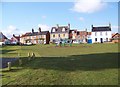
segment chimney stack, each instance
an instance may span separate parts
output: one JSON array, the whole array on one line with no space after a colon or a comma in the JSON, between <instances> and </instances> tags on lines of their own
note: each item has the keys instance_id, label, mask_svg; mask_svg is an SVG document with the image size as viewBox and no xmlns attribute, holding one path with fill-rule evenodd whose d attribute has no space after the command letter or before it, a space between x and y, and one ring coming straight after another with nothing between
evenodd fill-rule
<instances>
[{"instance_id":1,"label":"chimney stack","mask_svg":"<svg viewBox=\"0 0 120 87\"><path fill-rule=\"evenodd\" d=\"M68 23L68 27L70 30L70 23Z\"/></svg>"},{"instance_id":2,"label":"chimney stack","mask_svg":"<svg viewBox=\"0 0 120 87\"><path fill-rule=\"evenodd\" d=\"M59 28L59 24L57 24L57 28Z\"/></svg>"},{"instance_id":3,"label":"chimney stack","mask_svg":"<svg viewBox=\"0 0 120 87\"><path fill-rule=\"evenodd\" d=\"M111 28L111 23L109 21L109 28Z\"/></svg>"},{"instance_id":4,"label":"chimney stack","mask_svg":"<svg viewBox=\"0 0 120 87\"><path fill-rule=\"evenodd\" d=\"M14 37L15 37L14 33L13 36Z\"/></svg>"},{"instance_id":5,"label":"chimney stack","mask_svg":"<svg viewBox=\"0 0 120 87\"><path fill-rule=\"evenodd\" d=\"M32 27L32 33L34 33L34 29Z\"/></svg>"},{"instance_id":6,"label":"chimney stack","mask_svg":"<svg viewBox=\"0 0 120 87\"><path fill-rule=\"evenodd\" d=\"M91 25L92 27L93 30L93 25Z\"/></svg>"},{"instance_id":7,"label":"chimney stack","mask_svg":"<svg viewBox=\"0 0 120 87\"><path fill-rule=\"evenodd\" d=\"M41 27L39 27L38 31L39 29L39 34L41 31Z\"/></svg>"}]
</instances>

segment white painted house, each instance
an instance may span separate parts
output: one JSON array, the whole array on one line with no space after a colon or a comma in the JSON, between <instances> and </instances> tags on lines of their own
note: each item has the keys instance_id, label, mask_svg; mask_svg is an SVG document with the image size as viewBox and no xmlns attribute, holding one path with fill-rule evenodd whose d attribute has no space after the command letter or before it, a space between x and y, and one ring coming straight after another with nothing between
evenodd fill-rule
<instances>
[{"instance_id":1,"label":"white painted house","mask_svg":"<svg viewBox=\"0 0 120 87\"><path fill-rule=\"evenodd\" d=\"M92 25L92 34L91 35L92 43L96 43L96 42L100 43L109 42L112 36L111 28L111 24L109 24L109 26L95 27Z\"/></svg>"}]
</instances>

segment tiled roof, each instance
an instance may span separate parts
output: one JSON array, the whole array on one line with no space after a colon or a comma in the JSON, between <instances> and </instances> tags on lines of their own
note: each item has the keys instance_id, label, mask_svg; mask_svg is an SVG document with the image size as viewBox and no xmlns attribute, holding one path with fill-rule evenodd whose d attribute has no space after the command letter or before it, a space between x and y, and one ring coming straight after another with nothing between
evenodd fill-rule
<instances>
[{"instance_id":1,"label":"tiled roof","mask_svg":"<svg viewBox=\"0 0 120 87\"><path fill-rule=\"evenodd\" d=\"M103 31L111 31L111 28L108 26L104 27L94 27L92 28L92 32Z\"/></svg>"},{"instance_id":2,"label":"tiled roof","mask_svg":"<svg viewBox=\"0 0 120 87\"><path fill-rule=\"evenodd\" d=\"M30 36L43 35L47 35L45 34L49 33L49 31L44 31L40 32L35 32L33 33L29 32L21 36L21 37Z\"/></svg>"},{"instance_id":3,"label":"tiled roof","mask_svg":"<svg viewBox=\"0 0 120 87\"><path fill-rule=\"evenodd\" d=\"M114 33L116 34L112 34L112 38L116 38L116 37L120 38L120 34L118 33Z\"/></svg>"},{"instance_id":4,"label":"tiled roof","mask_svg":"<svg viewBox=\"0 0 120 87\"><path fill-rule=\"evenodd\" d=\"M56 27L52 27L51 32L52 33L69 33L70 30L68 26L59 26L58 28ZM55 29L55 32L52 31ZM62 30L65 29L65 31Z\"/></svg>"},{"instance_id":5,"label":"tiled roof","mask_svg":"<svg viewBox=\"0 0 120 87\"><path fill-rule=\"evenodd\" d=\"M5 35L4 36L2 32L0 32L0 39L8 39Z\"/></svg>"},{"instance_id":6,"label":"tiled roof","mask_svg":"<svg viewBox=\"0 0 120 87\"><path fill-rule=\"evenodd\" d=\"M15 38L19 41L20 40L20 36L18 36L12 35L14 36L10 39L13 40Z\"/></svg>"}]
</instances>

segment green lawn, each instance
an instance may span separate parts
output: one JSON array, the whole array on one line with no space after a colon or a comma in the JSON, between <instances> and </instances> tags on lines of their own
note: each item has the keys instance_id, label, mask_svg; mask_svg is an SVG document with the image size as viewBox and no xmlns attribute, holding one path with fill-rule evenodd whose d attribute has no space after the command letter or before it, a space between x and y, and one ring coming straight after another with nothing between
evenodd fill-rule
<instances>
[{"instance_id":1,"label":"green lawn","mask_svg":"<svg viewBox=\"0 0 120 87\"><path fill-rule=\"evenodd\" d=\"M2 81L3 85L117 85L118 83L118 44L81 44L79 45L73 45L72 47L66 46L68 47L56 47L53 45L43 45L23 46L5 46L1 49L0 50L2 50L2 56L5 57L17 57L19 53L23 61L23 65L19 66L17 62L14 64L11 71L8 71L7 68L2 70ZM34 52L36 56L36 58L30 61L29 62L27 56L29 51L30 53Z\"/></svg>"}]
</instances>

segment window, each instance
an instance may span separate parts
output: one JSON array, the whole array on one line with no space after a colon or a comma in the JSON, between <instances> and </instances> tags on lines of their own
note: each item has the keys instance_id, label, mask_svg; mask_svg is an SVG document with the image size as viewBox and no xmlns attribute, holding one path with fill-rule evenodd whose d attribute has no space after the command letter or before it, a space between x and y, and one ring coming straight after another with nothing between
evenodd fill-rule
<instances>
[{"instance_id":1,"label":"window","mask_svg":"<svg viewBox=\"0 0 120 87\"><path fill-rule=\"evenodd\" d=\"M55 29L53 27L53 32L55 32Z\"/></svg>"},{"instance_id":2,"label":"window","mask_svg":"<svg viewBox=\"0 0 120 87\"><path fill-rule=\"evenodd\" d=\"M55 37L55 35L52 36Z\"/></svg>"},{"instance_id":3,"label":"window","mask_svg":"<svg viewBox=\"0 0 120 87\"><path fill-rule=\"evenodd\" d=\"M65 34L63 34L63 37L65 37Z\"/></svg>"},{"instance_id":4,"label":"window","mask_svg":"<svg viewBox=\"0 0 120 87\"><path fill-rule=\"evenodd\" d=\"M95 38L95 41L97 41L97 38Z\"/></svg>"},{"instance_id":5,"label":"window","mask_svg":"<svg viewBox=\"0 0 120 87\"><path fill-rule=\"evenodd\" d=\"M97 36L97 32L95 32L95 36Z\"/></svg>"},{"instance_id":6,"label":"window","mask_svg":"<svg viewBox=\"0 0 120 87\"><path fill-rule=\"evenodd\" d=\"M60 37L60 34L57 36Z\"/></svg>"},{"instance_id":7,"label":"window","mask_svg":"<svg viewBox=\"0 0 120 87\"><path fill-rule=\"evenodd\" d=\"M36 44L36 40L34 40L35 45Z\"/></svg>"},{"instance_id":8,"label":"window","mask_svg":"<svg viewBox=\"0 0 120 87\"><path fill-rule=\"evenodd\" d=\"M100 32L101 37L102 36L102 32Z\"/></svg>"},{"instance_id":9,"label":"window","mask_svg":"<svg viewBox=\"0 0 120 87\"><path fill-rule=\"evenodd\" d=\"M77 35L79 35L79 32L77 32Z\"/></svg>"},{"instance_id":10,"label":"window","mask_svg":"<svg viewBox=\"0 0 120 87\"><path fill-rule=\"evenodd\" d=\"M62 30L64 33L65 29L65 28L63 28Z\"/></svg>"},{"instance_id":11,"label":"window","mask_svg":"<svg viewBox=\"0 0 120 87\"><path fill-rule=\"evenodd\" d=\"M108 42L108 38L106 38L107 43Z\"/></svg>"}]
</instances>

